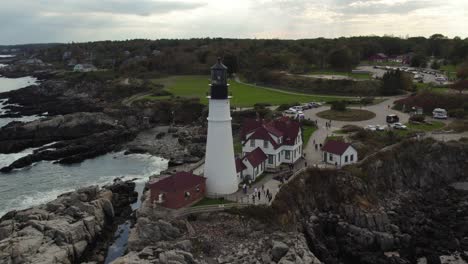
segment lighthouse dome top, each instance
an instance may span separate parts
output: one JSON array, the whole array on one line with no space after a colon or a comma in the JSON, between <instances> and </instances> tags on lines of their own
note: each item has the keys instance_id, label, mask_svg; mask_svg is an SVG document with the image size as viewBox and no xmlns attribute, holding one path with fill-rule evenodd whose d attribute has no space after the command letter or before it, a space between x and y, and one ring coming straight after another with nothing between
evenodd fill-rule
<instances>
[{"instance_id":1,"label":"lighthouse dome top","mask_svg":"<svg viewBox=\"0 0 468 264\"><path fill-rule=\"evenodd\" d=\"M218 58L217 61L217 63L212 66L211 69L212 70L226 70L228 69L227 66L226 66L222 63L221 58Z\"/></svg>"}]
</instances>

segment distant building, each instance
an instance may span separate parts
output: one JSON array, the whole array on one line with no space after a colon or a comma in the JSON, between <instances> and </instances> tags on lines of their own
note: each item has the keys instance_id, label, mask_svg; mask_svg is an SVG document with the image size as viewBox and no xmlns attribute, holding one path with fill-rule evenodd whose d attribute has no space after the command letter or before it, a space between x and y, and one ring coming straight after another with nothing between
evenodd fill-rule
<instances>
[{"instance_id":1,"label":"distant building","mask_svg":"<svg viewBox=\"0 0 468 264\"><path fill-rule=\"evenodd\" d=\"M62 58L64 61L70 59L72 55L72 52L70 51L65 51L63 54Z\"/></svg>"},{"instance_id":2,"label":"distant building","mask_svg":"<svg viewBox=\"0 0 468 264\"><path fill-rule=\"evenodd\" d=\"M378 63L387 62L388 60L388 56L383 53L378 53L376 54L371 56L369 59L370 62Z\"/></svg>"},{"instance_id":3,"label":"distant building","mask_svg":"<svg viewBox=\"0 0 468 264\"><path fill-rule=\"evenodd\" d=\"M205 194L205 184L206 178L186 172L179 172L155 182L151 182L149 185L151 201L164 207L174 209L181 208L192 204L202 199Z\"/></svg>"},{"instance_id":4,"label":"distant building","mask_svg":"<svg viewBox=\"0 0 468 264\"><path fill-rule=\"evenodd\" d=\"M355 163L358 161L358 155L357 151L351 144L339 141L330 140L325 143L322 149L323 157L323 161L326 163L338 166L342 166Z\"/></svg>"},{"instance_id":5,"label":"distant building","mask_svg":"<svg viewBox=\"0 0 468 264\"><path fill-rule=\"evenodd\" d=\"M289 164L293 164L301 158L303 153L302 144L302 134L299 122L298 122L287 117L280 117L280 118L267 122L260 120L255 120L251 119L245 120L241 130L241 139L243 156L245 156L258 148L267 156L266 169L275 169L284 163Z\"/></svg>"},{"instance_id":6,"label":"distant building","mask_svg":"<svg viewBox=\"0 0 468 264\"><path fill-rule=\"evenodd\" d=\"M97 69L94 65L90 64L76 64L73 69L74 72L89 72L96 71Z\"/></svg>"},{"instance_id":7,"label":"distant building","mask_svg":"<svg viewBox=\"0 0 468 264\"><path fill-rule=\"evenodd\" d=\"M25 59L24 64L38 66L44 66L45 64L42 60L35 58L31 58L26 60Z\"/></svg>"}]
</instances>

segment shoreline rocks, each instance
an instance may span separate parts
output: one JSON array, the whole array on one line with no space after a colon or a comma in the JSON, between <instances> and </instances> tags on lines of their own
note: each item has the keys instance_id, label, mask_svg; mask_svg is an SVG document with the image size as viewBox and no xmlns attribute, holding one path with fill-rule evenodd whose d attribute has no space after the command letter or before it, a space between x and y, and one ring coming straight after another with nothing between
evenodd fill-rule
<instances>
[{"instance_id":1,"label":"shoreline rocks","mask_svg":"<svg viewBox=\"0 0 468 264\"><path fill-rule=\"evenodd\" d=\"M85 187L73 192L62 194L56 199L46 204L19 211L11 211L0 219L0 263L77 263L83 256L99 239L103 233L113 222L117 212L130 204L134 186L130 183L119 182L109 187L101 189L96 186ZM127 187L114 187L119 185ZM124 203L121 199L128 200Z\"/></svg>"}]
</instances>

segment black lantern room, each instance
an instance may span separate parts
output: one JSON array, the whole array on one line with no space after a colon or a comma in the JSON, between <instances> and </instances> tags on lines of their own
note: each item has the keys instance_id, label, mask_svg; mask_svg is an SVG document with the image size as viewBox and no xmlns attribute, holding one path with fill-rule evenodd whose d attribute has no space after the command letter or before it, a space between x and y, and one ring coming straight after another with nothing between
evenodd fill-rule
<instances>
[{"instance_id":1,"label":"black lantern room","mask_svg":"<svg viewBox=\"0 0 468 264\"><path fill-rule=\"evenodd\" d=\"M211 99L227 99L228 97L227 71L227 67L223 64L222 63L220 58L218 58L218 62L214 65L211 68L211 91L210 93Z\"/></svg>"}]
</instances>

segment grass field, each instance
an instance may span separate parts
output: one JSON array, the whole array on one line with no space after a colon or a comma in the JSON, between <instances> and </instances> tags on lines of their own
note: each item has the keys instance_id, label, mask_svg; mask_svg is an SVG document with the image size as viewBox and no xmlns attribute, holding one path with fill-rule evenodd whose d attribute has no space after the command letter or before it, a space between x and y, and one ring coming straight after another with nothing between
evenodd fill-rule
<instances>
[{"instance_id":1,"label":"grass field","mask_svg":"<svg viewBox=\"0 0 468 264\"><path fill-rule=\"evenodd\" d=\"M313 126L305 126L301 127L304 129L302 130L303 136L303 144L306 145L307 145L309 141L311 136L317 129L317 127Z\"/></svg>"},{"instance_id":2,"label":"grass field","mask_svg":"<svg viewBox=\"0 0 468 264\"><path fill-rule=\"evenodd\" d=\"M442 65L440 69L441 70L449 73L449 78L453 78L456 77L457 70L457 66L452 64L448 64L450 65Z\"/></svg>"},{"instance_id":3,"label":"grass field","mask_svg":"<svg viewBox=\"0 0 468 264\"><path fill-rule=\"evenodd\" d=\"M375 117L375 113L366 110L356 109L348 109L345 111L326 110L318 113L317 112L317 116L326 119L340 121L362 121L371 119Z\"/></svg>"},{"instance_id":4,"label":"grass field","mask_svg":"<svg viewBox=\"0 0 468 264\"><path fill-rule=\"evenodd\" d=\"M436 93L446 93L450 90L448 88L442 87L433 87L430 85L426 83L416 83L417 90L420 91L430 91Z\"/></svg>"},{"instance_id":5,"label":"grass field","mask_svg":"<svg viewBox=\"0 0 468 264\"><path fill-rule=\"evenodd\" d=\"M315 101L318 102L326 102L338 100L351 99L345 97L313 95L290 92L266 88L230 81L229 91L232 93L231 106L236 107L250 107L257 103L268 103L272 105L278 105L297 102L303 103ZM165 85L166 89L175 96L194 98L200 98L202 103L207 104L208 100L206 97L209 90L209 84L210 82L207 76L174 76L162 79L152 79L154 83ZM156 97L155 101L161 97Z\"/></svg>"},{"instance_id":6,"label":"grass field","mask_svg":"<svg viewBox=\"0 0 468 264\"><path fill-rule=\"evenodd\" d=\"M392 130L394 131L398 134L403 136L406 135L413 133L424 132L430 132L441 129L445 127L445 123L438 121L433 121L429 123L431 124L420 124L410 123L404 124L409 128L405 130Z\"/></svg>"}]
</instances>

